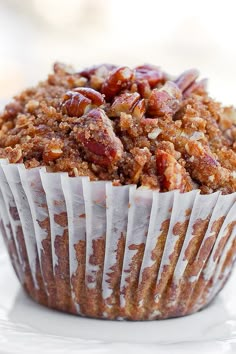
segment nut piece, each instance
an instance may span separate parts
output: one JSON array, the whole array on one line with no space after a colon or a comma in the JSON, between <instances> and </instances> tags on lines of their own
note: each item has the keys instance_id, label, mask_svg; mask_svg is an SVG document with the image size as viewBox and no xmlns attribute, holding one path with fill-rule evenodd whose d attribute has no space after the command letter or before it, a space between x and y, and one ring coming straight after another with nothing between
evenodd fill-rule
<instances>
[{"instance_id":1,"label":"nut piece","mask_svg":"<svg viewBox=\"0 0 236 354\"><path fill-rule=\"evenodd\" d=\"M176 84L170 81L167 81L163 87L159 89L153 89L152 93L148 101L148 112L150 115L157 116L172 115L176 113L180 107L182 96L180 89L178 88Z\"/></svg>"},{"instance_id":2,"label":"nut piece","mask_svg":"<svg viewBox=\"0 0 236 354\"><path fill-rule=\"evenodd\" d=\"M57 159L62 156L63 152L62 150L63 146L63 143L60 141L55 139L51 139L53 140L51 141L46 144L45 143L43 154L43 161L46 163L48 163Z\"/></svg>"},{"instance_id":3,"label":"nut piece","mask_svg":"<svg viewBox=\"0 0 236 354\"><path fill-rule=\"evenodd\" d=\"M17 146L13 148L11 147L6 147L5 150L6 156L9 160L10 163L18 163L23 162L22 151L20 147Z\"/></svg>"},{"instance_id":4,"label":"nut piece","mask_svg":"<svg viewBox=\"0 0 236 354\"><path fill-rule=\"evenodd\" d=\"M123 146L119 138L115 134L113 130L111 122L102 109L97 108L92 110L86 115L85 115L78 120L78 125L74 129L78 143L83 147L89 160L90 161L101 166L106 167L117 162L121 157L123 153Z\"/></svg>"},{"instance_id":5,"label":"nut piece","mask_svg":"<svg viewBox=\"0 0 236 354\"><path fill-rule=\"evenodd\" d=\"M72 66L63 64L64 63L56 62L55 61L53 68L55 74L61 75L70 74L74 74L74 70Z\"/></svg>"},{"instance_id":6,"label":"nut piece","mask_svg":"<svg viewBox=\"0 0 236 354\"><path fill-rule=\"evenodd\" d=\"M137 89L142 98L144 98L148 99L150 96L152 92L149 84L147 80L142 80L137 83Z\"/></svg>"},{"instance_id":7,"label":"nut piece","mask_svg":"<svg viewBox=\"0 0 236 354\"><path fill-rule=\"evenodd\" d=\"M62 109L63 113L64 113L71 117L79 117L86 113L95 106L100 106L104 103L104 99L102 95L98 92L90 88L85 88L79 87L77 88L76 88L72 91L67 91L63 98Z\"/></svg>"},{"instance_id":8,"label":"nut piece","mask_svg":"<svg viewBox=\"0 0 236 354\"><path fill-rule=\"evenodd\" d=\"M34 113L37 108L38 108L40 104L39 105L39 101L35 100L31 99L33 100L29 100L26 104L25 107L26 111L30 113Z\"/></svg>"},{"instance_id":9,"label":"nut piece","mask_svg":"<svg viewBox=\"0 0 236 354\"><path fill-rule=\"evenodd\" d=\"M102 86L110 71L111 71L118 67L110 64L100 64L102 65L94 66L93 66L84 70L78 73L83 76L82 77L86 78L90 80L90 87L96 90L100 91Z\"/></svg>"},{"instance_id":10,"label":"nut piece","mask_svg":"<svg viewBox=\"0 0 236 354\"><path fill-rule=\"evenodd\" d=\"M161 179L160 182L162 191L169 191L173 190L178 189L182 192L186 192L193 189L190 178L184 167L181 166L174 157L163 150L157 149L156 154L156 162L157 172Z\"/></svg>"},{"instance_id":11,"label":"nut piece","mask_svg":"<svg viewBox=\"0 0 236 354\"><path fill-rule=\"evenodd\" d=\"M207 88L207 79L203 79L198 82L194 82L185 90L183 94L184 98L186 98L190 96L190 95L194 93L195 94L201 94L201 95L205 93Z\"/></svg>"},{"instance_id":12,"label":"nut piece","mask_svg":"<svg viewBox=\"0 0 236 354\"><path fill-rule=\"evenodd\" d=\"M136 92L134 93L124 93L114 99L114 101L111 107L111 116L117 117L118 115L119 117L121 112L126 113L132 113L132 112L140 97L140 95Z\"/></svg>"},{"instance_id":13,"label":"nut piece","mask_svg":"<svg viewBox=\"0 0 236 354\"><path fill-rule=\"evenodd\" d=\"M89 110L91 106L91 100L79 93L71 91L67 91L67 92L63 98L62 109L63 113L64 113L71 117L79 117L81 116Z\"/></svg>"},{"instance_id":14,"label":"nut piece","mask_svg":"<svg viewBox=\"0 0 236 354\"><path fill-rule=\"evenodd\" d=\"M175 81L176 84L180 89L183 93L191 84L193 84L198 77L199 75L199 71L195 69L190 69L181 74Z\"/></svg>"},{"instance_id":15,"label":"nut piece","mask_svg":"<svg viewBox=\"0 0 236 354\"><path fill-rule=\"evenodd\" d=\"M157 127L158 128L154 128L149 134L148 132L148 138L152 140L154 140L159 136L162 131L161 129Z\"/></svg>"},{"instance_id":16,"label":"nut piece","mask_svg":"<svg viewBox=\"0 0 236 354\"><path fill-rule=\"evenodd\" d=\"M152 65L142 65L144 66L139 66L135 68L135 80L136 78L138 82L141 80L147 80L147 81L152 89L153 88L159 83L164 83L166 79L166 77L164 73L157 67Z\"/></svg>"},{"instance_id":17,"label":"nut piece","mask_svg":"<svg viewBox=\"0 0 236 354\"><path fill-rule=\"evenodd\" d=\"M100 106L103 104L104 104L104 98L102 94L95 90L91 88L83 87L77 87L79 88L75 88L73 91L77 92L81 94L87 98L90 99L93 105Z\"/></svg>"},{"instance_id":18,"label":"nut piece","mask_svg":"<svg viewBox=\"0 0 236 354\"><path fill-rule=\"evenodd\" d=\"M132 183L133 183L137 184L139 181L143 170L146 163L150 160L151 156L151 154L147 147L141 148L136 148L138 147L131 149L131 152L133 156L133 160L132 179Z\"/></svg>"},{"instance_id":19,"label":"nut piece","mask_svg":"<svg viewBox=\"0 0 236 354\"><path fill-rule=\"evenodd\" d=\"M15 101L13 101L11 102L5 106L5 111L7 119L8 118L12 118L16 117L18 113L22 112L22 107L20 103L21 102Z\"/></svg>"},{"instance_id":20,"label":"nut piece","mask_svg":"<svg viewBox=\"0 0 236 354\"><path fill-rule=\"evenodd\" d=\"M108 72L113 70L117 67L116 66L111 64L108 64L104 63L106 64L101 64L96 66L92 66L88 68L83 69L83 70L78 72L81 76L86 77L88 79L90 79L92 76L97 74L97 73L102 71L104 73L108 74Z\"/></svg>"},{"instance_id":21,"label":"nut piece","mask_svg":"<svg viewBox=\"0 0 236 354\"><path fill-rule=\"evenodd\" d=\"M188 168L191 172L191 176L202 184L208 186L214 190L218 189L223 186L229 181L230 175L230 171L227 169L221 166L216 157L212 152L208 146L202 144L198 141L188 141L185 146L186 152L190 157L187 161Z\"/></svg>"},{"instance_id":22,"label":"nut piece","mask_svg":"<svg viewBox=\"0 0 236 354\"><path fill-rule=\"evenodd\" d=\"M113 70L106 79L102 86L102 93L105 94L106 100L110 101L114 97L123 89L127 88L128 85L133 77L133 73L132 70L127 67L120 67L118 68Z\"/></svg>"},{"instance_id":23,"label":"nut piece","mask_svg":"<svg viewBox=\"0 0 236 354\"><path fill-rule=\"evenodd\" d=\"M132 113L133 117L138 118L140 120L142 119L145 113L146 109L145 100L143 99L139 101L135 106Z\"/></svg>"}]
</instances>

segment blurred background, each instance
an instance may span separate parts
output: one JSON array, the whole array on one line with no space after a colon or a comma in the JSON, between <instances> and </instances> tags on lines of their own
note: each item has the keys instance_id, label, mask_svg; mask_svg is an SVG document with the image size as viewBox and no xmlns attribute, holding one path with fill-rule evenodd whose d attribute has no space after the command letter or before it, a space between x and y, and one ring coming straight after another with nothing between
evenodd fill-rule
<instances>
[{"instance_id":1,"label":"blurred background","mask_svg":"<svg viewBox=\"0 0 236 354\"><path fill-rule=\"evenodd\" d=\"M23 87L34 85L39 79L44 79L50 70L54 61L62 61L73 64L77 68L105 62L111 62L117 64L126 64L132 66L144 63L151 63L156 64L173 74L177 74L188 68L195 67L201 70L201 76L210 78L209 89L212 96L227 104L236 104L236 46L234 36L236 0L217 1L205 0L192 1L186 0L70 0L0 0L0 100L5 100L20 91Z\"/></svg>"}]
</instances>

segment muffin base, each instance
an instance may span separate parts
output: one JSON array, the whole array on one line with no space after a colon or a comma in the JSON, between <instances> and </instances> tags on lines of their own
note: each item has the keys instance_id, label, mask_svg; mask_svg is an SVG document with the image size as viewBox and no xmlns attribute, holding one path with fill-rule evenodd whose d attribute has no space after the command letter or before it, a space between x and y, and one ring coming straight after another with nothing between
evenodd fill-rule
<instances>
[{"instance_id":1,"label":"muffin base","mask_svg":"<svg viewBox=\"0 0 236 354\"><path fill-rule=\"evenodd\" d=\"M116 187L110 182L91 182L85 177L69 177L63 173L48 173L43 169L26 170L23 165L8 164L4 159L0 165L0 185L1 210L1 227L16 274L28 294L39 303L58 310L83 316L108 319L151 320L183 316L196 312L209 304L224 285L232 269L236 253L235 229L236 193L222 196L219 192L209 195L200 195L198 190L182 194L177 191L162 193L145 189L137 189L135 185Z\"/></svg>"}]
</instances>

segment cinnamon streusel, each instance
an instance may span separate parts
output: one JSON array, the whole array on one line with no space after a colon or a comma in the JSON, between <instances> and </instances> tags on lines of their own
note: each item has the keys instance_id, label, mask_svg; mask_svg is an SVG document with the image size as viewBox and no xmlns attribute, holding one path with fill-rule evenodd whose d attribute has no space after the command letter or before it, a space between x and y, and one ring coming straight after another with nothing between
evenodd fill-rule
<instances>
[{"instance_id":1,"label":"cinnamon streusel","mask_svg":"<svg viewBox=\"0 0 236 354\"><path fill-rule=\"evenodd\" d=\"M91 180L112 180L116 185L133 184L159 190L163 192L178 189L184 192L199 188L204 195L220 189L224 194L235 192L236 188L236 147L235 143L236 133L236 113L234 107L224 107L209 96L206 90L206 80L197 81L199 71L189 70L175 78L165 73L156 66L148 65L139 66L134 69L105 64L77 72L70 67L56 63L54 67L54 73L36 87L24 91L14 99L0 116L0 157L8 158L11 163L24 163L27 168L46 165L48 171L66 171L71 176L89 176Z\"/></svg>"}]
</instances>

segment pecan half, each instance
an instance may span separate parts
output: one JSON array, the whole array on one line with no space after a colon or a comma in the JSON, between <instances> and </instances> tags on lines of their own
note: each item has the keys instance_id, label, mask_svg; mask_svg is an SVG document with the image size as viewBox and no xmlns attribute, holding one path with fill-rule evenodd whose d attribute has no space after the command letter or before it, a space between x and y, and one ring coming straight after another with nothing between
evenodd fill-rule
<instances>
[{"instance_id":1,"label":"pecan half","mask_svg":"<svg viewBox=\"0 0 236 354\"><path fill-rule=\"evenodd\" d=\"M89 161L104 167L114 164L120 159L123 153L123 146L119 138L115 134L113 130L111 122L102 109L97 108L92 110L87 114L82 117L78 119L78 125L74 128L74 132L77 140L79 144L83 147Z\"/></svg>"},{"instance_id":2,"label":"pecan half","mask_svg":"<svg viewBox=\"0 0 236 354\"><path fill-rule=\"evenodd\" d=\"M167 81L164 86L159 89L153 89L153 90L150 97L148 101L148 112L150 115L157 116L172 115L176 113L180 107L181 102L182 98L182 94L180 90L176 84L170 81Z\"/></svg>"},{"instance_id":3,"label":"pecan half","mask_svg":"<svg viewBox=\"0 0 236 354\"><path fill-rule=\"evenodd\" d=\"M174 157L163 150L157 149L156 154L156 162L157 172L160 177L160 182L162 191L169 191L173 190L178 189L182 192L186 192L192 190L191 180L187 172L184 167L180 165Z\"/></svg>"},{"instance_id":4,"label":"pecan half","mask_svg":"<svg viewBox=\"0 0 236 354\"><path fill-rule=\"evenodd\" d=\"M105 93L106 100L110 101L113 98L123 89L127 88L128 85L133 77L133 72L130 68L126 67L120 67L116 69L112 70L104 82L101 90L104 95Z\"/></svg>"},{"instance_id":5,"label":"pecan half","mask_svg":"<svg viewBox=\"0 0 236 354\"><path fill-rule=\"evenodd\" d=\"M77 87L79 88L76 88L72 91L67 91L63 98L62 109L63 113L64 113L71 117L79 117L86 113L90 110L96 106L100 106L104 103L104 99L102 95L98 92L90 88L81 87Z\"/></svg>"},{"instance_id":6,"label":"pecan half","mask_svg":"<svg viewBox=\"0 0 236 354\"><path fill-rule=\"evenodd\" d=\"M166 76L157 66L151 65L146 64L146 65L139 66L135 68L135 80L136 78L138 82L141 80L147 80L147 81L152 89L153 88L159 83L164 83L166 80Z\"/></svg>"},{"instance_id":7,"label":"pecan half","mask_svg":"<svg viewBox=\"0 0 236 354\"><path fill-rule=\"evenodd\" d=\"M192 84L195 82L199 75L199 71L195 69L191 69L182 73L175 81L176 84L180 89L183 92Z\"/></svg>"},{"instance_id":8,"label":"pecan half","mask_svg":"<svg viewBox=\"0 0 236 354\"><path fill-rule=\"evenodd\" d=\"M104 104L104 98L102 94L95 90L91 88L83 87L77 87L79 88L75 88L73 91L77 92L81 94L87 98L91 100L92 104L93 104L97 106L102 106L100 105Z\"/></svg>"}]
</instances>

